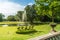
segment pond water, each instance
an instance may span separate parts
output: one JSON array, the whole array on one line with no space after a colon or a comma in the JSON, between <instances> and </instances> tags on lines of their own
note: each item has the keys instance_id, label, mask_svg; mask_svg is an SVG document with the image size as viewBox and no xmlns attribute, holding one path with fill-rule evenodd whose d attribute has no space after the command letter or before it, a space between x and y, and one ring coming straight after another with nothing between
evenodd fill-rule
<instances>
[{"instance_id":1,"label":"pond water","mask_svg":"<svg viewBox=\"0 0 60 40\"><path fill-rule=\"evenodd\" d=\"M4 27L13 26L17 26L17 24L0 24L0 27Z\"/></svg>"},{"instance_id":2,"label":"pond water","mask_svg":"<svg viewBox=\"0 0 60 40\"><path fill-rule=\"evenodd\" d=\"M2 27L8 27L8 25L4 24L6 25L2 25Z\"/></svg>"}]
</instances>

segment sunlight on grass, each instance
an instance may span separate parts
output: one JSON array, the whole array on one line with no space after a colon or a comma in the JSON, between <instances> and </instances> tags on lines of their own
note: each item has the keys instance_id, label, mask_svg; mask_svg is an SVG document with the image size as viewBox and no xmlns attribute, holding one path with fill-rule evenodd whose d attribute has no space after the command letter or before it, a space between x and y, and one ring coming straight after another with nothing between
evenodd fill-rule
<instances>
[{"instance_id":1,"label":"sunlight on grass","mask_svg":"<svg viewBox=\"0 0 60 40\"><path fill-rule=\"evenodd\" d=\"M47 24L43 25L35 25L34 29L38 31L36 33L24 34L16 34L17 28L19 26L12 27L14 26L8 27L0 27L0 40L28 40L26 39L30 38L42 35L49 33L51 29L49 25ZM58 32L60 29L59 30L60 26L60 25L56 25L58 26L55 28Z\"/></svg>"}]
</instances>

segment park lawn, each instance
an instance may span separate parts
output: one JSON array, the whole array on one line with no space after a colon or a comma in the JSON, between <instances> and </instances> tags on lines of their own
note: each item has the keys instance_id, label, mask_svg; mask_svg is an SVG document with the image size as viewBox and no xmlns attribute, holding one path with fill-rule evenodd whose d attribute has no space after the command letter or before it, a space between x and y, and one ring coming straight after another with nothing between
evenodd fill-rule
<instances>
[{"instance_id":1,"label":"park lawn","mask_svg":"<svg viewBox=\"0 0 60 40\"><path fill-rule=\"evenodd\" d=\"M35 25L34 29L38 31L34 33L24 34L16 34L17 28L17 26L13 27L14 26L8 27L0 27L0 40L26 40L30 38L31 38L42 35L46 34L50 32L51 28L48 24L43 24L45 25ZM59 23L55 29L58 31L60 30L60 26Z\"/></svg>"}]
</instances>

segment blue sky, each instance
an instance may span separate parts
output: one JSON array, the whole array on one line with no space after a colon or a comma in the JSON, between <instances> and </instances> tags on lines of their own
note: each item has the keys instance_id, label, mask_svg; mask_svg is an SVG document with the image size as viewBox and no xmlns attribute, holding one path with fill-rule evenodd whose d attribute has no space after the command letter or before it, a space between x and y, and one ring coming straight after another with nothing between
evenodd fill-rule
<instances>
[{"instance_id":1,"label":"blue sky","mask_svg":"<svg viewBox=\"0 0 60 40\"><path fill-rule=\"evenodd\" d=\"M34 0L0 0L0 13L4 14L5 16L6 17L10 15L14 15L18 12L16 11L23 11L26 6L26 5L30 5L34 4Z\"/></svg>"},{"instance_id":2,"label":"blue sky","mask_svg":"<svg viewBox=\"0 0 60 40\"><path fill-rule=\"evenodd\" d=\"M10 1L18 3L22 5L28 5L30 3L34 4L34 0L10 0Z\"/></svg>"}]
</instances>

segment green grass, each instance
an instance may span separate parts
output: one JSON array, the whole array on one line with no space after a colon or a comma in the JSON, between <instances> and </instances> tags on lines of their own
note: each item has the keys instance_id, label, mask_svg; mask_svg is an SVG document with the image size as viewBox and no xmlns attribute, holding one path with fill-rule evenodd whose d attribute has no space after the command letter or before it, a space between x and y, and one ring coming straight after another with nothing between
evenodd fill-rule
<instances>
[{"instance_id":1,"label":"green grass","mask_svg":"<svg viewBox=\"0 0 60 40\"><path fill-rule=\"evenodd\" d=\"M24 24L25 22L13 21L7 21L3 22L0 22L0 24Z\"/></svg>"},{"instance_id":2,"label":"green grass","mask_svg":"<svg viewBox=\"0 0 60 40\"><path fill-rule=\"evenodd\" d=\"M26 40L30 38L31 38L42 35L46 34L50 32L51 28L48 24L44 24L46 25L35 25L34 29L38 31L34 33L24 34L16 34L17 28L17 26L13 27L14 26L8 27L0 27L0 40ZM60 26L59 23L55 29L58 31L60 30Z\"/></svg>"}]
</instances>

